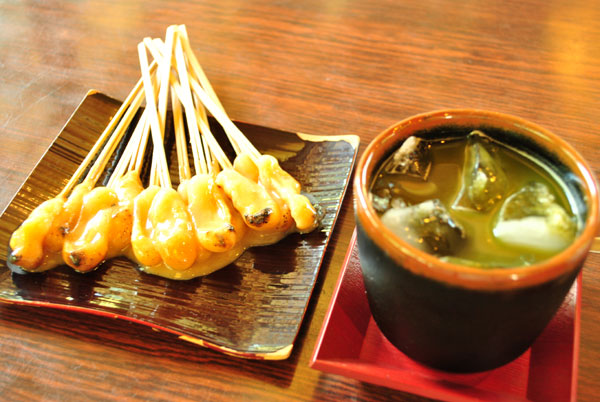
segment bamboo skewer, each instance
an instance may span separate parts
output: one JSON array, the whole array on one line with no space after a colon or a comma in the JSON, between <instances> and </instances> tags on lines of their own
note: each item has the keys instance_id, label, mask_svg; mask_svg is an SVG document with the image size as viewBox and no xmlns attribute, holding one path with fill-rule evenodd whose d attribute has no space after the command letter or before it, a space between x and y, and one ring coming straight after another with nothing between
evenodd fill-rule
<instances>
[{"instance_id":1,"label":"bamboo skewer","mask_svg":"<svg viewBox=\"0 0 600 402\"><path fill-rule=\"evenodd\" d=\"M187 36L187 32L184 25L177 26L178 40L176 50L179 56L178 63L184 66L185 79L189 84L190 78L189 79L188 65L192 70L192 77L199 77L200 81L204 83L209 95L215 102L221 110L225 113L225 111L209 81L197 60L189 44L189 40ZM199 121L200 127L202 133L208 131L208 135L211 135L208 120L204 106L195 94L191 94L196 107L197 120ZM203 142L205 155L209 158L211 152L207 142ZM237 143L232 145L236 147ZM184 57L187 62L184 62Z\"/></svg>"},{"instance_id":2,"label":"bamboo skewer","mask_svg":"<svg viewBox=\"0 0 600 402\"><path fill-rule=\"evenodd\" d=\"M225 113L225 109L220 102L214 90L200 64L191 48L185 25L178 25L178 31L184 51L188 58L189 63L194 76L196 77L216 105Z\"/></svg>"},{"instance_id":3,"label":"bamboo skewer","mask_svg":"<svg viewBox=\"0 0 600 402\"><path fill-rule=\"evenodd\" d=\"M153 156L151 164L150 172L149 185L156 185L160 186L160 173L157 177L157 172L161 171L158 159ZM152 45L153 39L146 37L143 41L144 44L149 51L154 59L154 62L160 66L162 59L162 54L158 53L154 50ZM160 136L164 139L164 128L161 122L160 115L159 117ZM150 119L147 120L148 127L151 131L150 123ZM165 87L159 84L160 89ZM162 40L158 39L161 43L162 45ZM139 46L138 49L139 52ZM166 115L165 118L166 121ZM154 144L154 138L153 141Z\"/></svg>"},{"instance_id":4,"label":"bamboo skewer","mask_svg":"<svg viewBox=\"0 0 600 402\"><path fill-rule=\"evenodd\" d=\"M177 27L177 34L178 40L176 46L176 58L180 57L177 66L189 64L190 72L186 68L184 72L178 66L178 70L182 87L187 88L189 84L200 101L198 104L202 103L221 124L237 154L243 153L242 149L246 149L253 158L258 158L260 154L251 143L229 118L191 48L185 27L181 25ZM164 45L158 38L153 41L159 52ZM188 63L183 63L183 55L177 56L178 52L177 47L181 46L181 53L184 53ZM198 94L201 90L204 94ZM181 77L182 73L185 77Z\"/></svg>"},{"instance_id":5,"label":"bamboo skewer","mask_svg":"<svg viewBox=\"0 0 600 402\"><path fill-rule=\"evenodd\" d=\"M212 110L203 99L202 102L211 112L216 119L217 117L214 112L214 108L220 109L223 113L219 113L224 120L229 121L229 123L224 124L221 120L217 119L224 129L237 154L242 152L241 148L250 145L249 151L252 156L256 157L260 155L253 146L231 121L226 112L195 55L190 45L185 25L178 25L179 36L188 60L193 78L191 82L193 89L197 92L198 89L202 88L208 97L214 103ZM238 138L240 133L243 138Z\"/></svg>"},{"instance_id":6,"label":"bamboo skewer","mask_svg":"<svg viewBox=\"0 0 600 402\"><path fill-rule=\"evenodd\" d=\"M144 162L144 158L146 150L148 143L150 128L148 116L146 112L144 112L143 116L143 125L142 132L141 147L137 149L137 152L135 156L132 160L133 165L131 170L135 170L139 174L141 173L142 166Z\"/></svg>"},{"instance_id":7,"label":"bamboo skewer","mask_svg":"<svg viewBox=\"0 0 600 402\"><path fill-rule=\"evenodd\" d=\"M191 173L189 165L189 159L187 149L181 103L178 97L172 96L171 98L173 118L177 152L178 165L180 182L183 182L191 178ZM172 92L176 92L171 84Z\"/></svg>"},{"instance_id":8,"label":"bamboo skewer","mask_svg":"<svg viewBox=\"0 0 600 402\"><path fill-rule=\"evenodd\" d=\"M208 95L196 80L192 79L190 81L192 89L204 105L217 121L221 124L231 143L241 151L242 149L249 153L252 158L256 159L260 157L260 153L245 136L239 129Z\"/></svg>"},{"instance_id":9,"label":"bamboo skewer","mask_svg":"<svg viewBox=\"0 0 600 402\"><path fill-rule=\"evenodd\" d=\"M175 69L170 76L170 80L171 86L180 88L182 92L178 95L179 101L185 110L185 117L192 146L192 153L194 165L196 173L207 173L207 168L206 155L202 150L200 136L198 130L198 122L195 115L192 111L194 108L187 78L187 70L183 61L181 50L177 49L181 47L177 41L175 45L175 65L169 65ZM164 54L165 44L159 38L145 41L147 48L160 65L164 65ZM176 73L182 83L178 85L175 75ZM188 88L187 92L182 89L183 88Z\"/></svg>"},{"instance_id":10,"label":"bamboo skewer","mask_svg":"<svg viewBox=\"0 0 600 402\"><path fill-rule=\"evenodd\" d=\"M179 88L178 95L182 103L186 113L186 118L188 125L188 132L193 145L194 160L198 159L198 163L195 165L196 173L207 173L207 165L205 155L199 142L200 134L198 130L199 124L197 120L188 78L185 60L181 46L180 41L177 41L175 45L175 53L176 67L180 83Z\"/></svg>"},{"instance_id":11,"label":"bamboo skewer","mask_svg":"<svg viewBox=\"0 0 600 402\"><path fill-rule=\"evenodd\" d=\"M158 115L161 126L161 130L164 138L164 133L166 121L166 112L169 89L169 78L171 74L171 67L173 51L173 47L175 36L175 26L169 26L166 32L166 36L165 40L166 50L163 54L162 63L159 63L160 75L160 89L158 99Z\"/></svg>"},{"instance_id":12,"label":"bamboo skewer","mask_svg":"<svg viewBox=\"0 0 600 402\"><path fill-rule=\"evenodd\" d=\"M140 152L143 154L147 140L147 135L144 137L144 131L147 127L147 113L145 110L141 116L131 137L121 157L108 182L107 187L113 187L118 179L123 176L124 172L134 171L136 166L135 162Z\"/></svg>"},{"instance_id":13,"label":"bamboo skewer","mask_svg":"<svg viewBox=\"0 0 600 402\"><path fill-rule=\"evenodd\" d=\"M153 170L156 168L160 185L164 187L171 187L171 183L168 171L168 166L163 143L162 132L160 123L156 108L156 102L150 75L145 45L142 41L138 46L138 52L142 76L146 97L146 109L149 110L150 131L152 136L154 146L153 149ZM165 83L160 84L165 85Z\"/></svg>"},{"instance_id":14,"label":"bamboo skewer","mask_svg":"<svg viewBox=\"0 0 600 402\"><path fill-rule=\"evenodd\" d=\"M212 135L204 109L204 105L208 108L223 127L236 153L239 154L245 151L255 160L261 155L246 137L228 117L209 83L207 78L190 48L185 29L180 26L175 35L175 64L180 84L172 85L186 111L186 116L195 165L197 172L207 173L202 167L207 165L206 158L212 152L222 167L231 167L231 164ZM144 41L153 56L158 60L161 66L165 63L163 50L166 46L160 39L148 40ZM201 153L198 140L198 127L207 140L202 142L204 146ZM189 63L195 75L190 78L187 67ZM206 85L206 90L199 84L198 80L204 81ZM190 93L190 86L194 93ZM175 80L172 75L171 81Z\"/></svg>"},{"instance_id":15,"label":"bamboo skewer","mask_svg":"<svg viewBox=\"0 0 600 402\"><path fill-rule=\"evenodd\" d=\"M144 91L140 91L136 96L116 128L88 173L86 178L93 186L96 183L117 146L119 142L122 138L132 120L142 103L144 95Z\"/></svg>"},{"instance_id":16,"label":"bamboo skewer","mask_svg":"<svg viewBox=\"0 0 600 402\"><path fill-rule=\"evenodd\" d=\"M208 127L204 127L205 123L201 118L196 118L204 135L204 141L208 142L208 144L212 153L223 168L232 167L231 163L214 137ZM200 142L200 134L196 133L197 140L190 136L190 141L192 144L192 150L198 153L205 153ZM180 84L176 83L173 86L175 93L179 98L180 100L185 97ZM186 114L188 110L196 116L197 110L188 102L187 102ZM207 174L208 170L201 172ZM186 105L184 102L184 109Z\"/></svg>"},{"instance_id":17,"label":"bamboo skewer","mask_svg":"<svg viewBox=\"0 0 600 402\"><path fill-rule=\"evenodd\" d=\"M205 135L212 135L210 128L208 119L206 111L204 107L200 101L194 93L193 95L194 103L196 106L196 111L197 119L199 123L200 127L200 131L203 133L208 133ZM209 160L209 169L210 171L212 161L211 152L210 148L207 142L203 140L204 152Z\"/></svg>"},{"instance_id":18,"label":"bamboo skewer","mask_svg":"<svg viewBox=\"0 0 600 402\"><path fill-rule=\"evenodd\" d=\"M211 158L211 152L218 152L218 160L220 165L224 167L232 167L230 163L218 145L211 132L204 107L195 93L193 95L189 89L190 85L188 66L190 61L189 53L184 52L183 47L184 39L180 31L176 32L175 49L175 68L180 84L174 83L175 79L174 74L171 77L173 92L177 94L180 101L186 111L186 116L192 149L195 168L197 173L205 173L211 169L211 162L207 159ZM164 64L163 59L165 44L159 39L148 40L148 39L144 41L154 58L158 60L161 66ZM231 141L237 154L243 151L237 141ZM200 139L205 135L210 137L214 140L211 145L207 142ZM214 100L222 111L222 107L211 88ZM201 75L205 76L196 60L197 70L201 71ZM197 129L200 128L201 136Z\"/></svg>"},{"instance_id":19,"label":"bamboo skewer","mask_svg":"<svg viewBox=\"0 0 600 402\"><path fill-rule=\"evenodd\" d=\"M184 53L182 42L181 32L178 32L178 36L176 46L176 50L177 70L181 81L181 85L185 90L185 97L188 98L188 102L196 117L196 121L203 136L212 136L210 129L206 112L203 105L189 89L190 81L188 66L189 59L188 54ZM200 136L195 140L195 144L198 153L202 152L205 156L207 171L211 172L213 170L211 150L207 142L198 140ZM202 144L202 148L200 148L199 144ZM194 132L194 136L198 133Z\"/></svg>"},{"instance_id":20,"label":"bamboo skewer","mask_svg":"<svg viewBox=\"0 0 600 402\"><path fill-rule=\"evenodd\" d=\"M102 147L111 134L134 99L142 89L143 84L141 79L140 79L126 98L94 145L80 164L63 189L58 196L63 198L67 196L78 181L85 170ZM153 73L157 67L157 63L153 62L149 68L149 72Z\"/></svg>"}]
</instances>

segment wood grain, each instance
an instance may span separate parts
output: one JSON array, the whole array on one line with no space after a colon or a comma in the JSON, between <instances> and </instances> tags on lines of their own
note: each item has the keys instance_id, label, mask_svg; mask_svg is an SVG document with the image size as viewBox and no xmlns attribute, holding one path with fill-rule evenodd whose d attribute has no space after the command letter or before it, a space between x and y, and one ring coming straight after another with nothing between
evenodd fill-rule
<instances>
[{"instance_id":1,"label":"wood grain","mask_svg":"<svg viewBox=\"0 0 600 402\"><path fill-rule=\"evenodd\" d=\"M482 0L413 2L406 0L253 1L231 0L185 2L172 0L119 2L88 0L74 2L0 0L0 208L4 209L90 87L122 100L140 76L135 47L144 36L163 37L168 24L186 23L193 47L232 119L288 131L327 134L359 134L363 146L385 127L411 114L447 107L483 108L517 115L550 129L573 144L591 164L596 174L600 173L600 137L596 130L600 87L600 2L584 0ZM228 400L416 400L412 396L310 369L308 363L353 229L352 194L348 192L291 359L277 363L241 361L183 343L168 334L154 332L129 323L74 314L17 307L0 307L0 388L4 400L92 400ZM580 401L593 401L597 395L600 372L600 255L591 255L583 275L581 345L578 392Z\"/></svg>"}]
</instances>

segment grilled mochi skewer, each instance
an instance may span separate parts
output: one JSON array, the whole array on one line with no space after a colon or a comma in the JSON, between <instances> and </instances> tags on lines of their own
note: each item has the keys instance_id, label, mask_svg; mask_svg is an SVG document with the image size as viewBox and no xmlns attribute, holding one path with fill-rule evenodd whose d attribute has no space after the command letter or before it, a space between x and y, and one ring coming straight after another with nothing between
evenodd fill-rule
<instances>
[{"instance_id":1,"label":"grilled mochi skewer","mask_svg":"<svg viewBox=\"0 0 600 402\"><path fill-rule=\"evenodd\" d=\"M19 273L44 271L66 262L77 269L79 265L72 263L82 259L76 257L63 259L65 244L73 244L75 227L79 224L81 213L85 203L85 198L93 189L111 154L133 118L143 99L142 81L140 80L122 104L94 145L60 193L55 197L44 202L34 209L21 225L13 233L9 241L10 254L8 258L8 263L11 269ZM78 184L83 174L97 155L98 157L82 182ZM149 67L151 74L156 70L156 62Z\"/></svg>"},{"instance_id":2,"label":"grilled mochi skewer","mask_svg":"<svg viewBox=\"0 0 600 402\"><path fill-rule=\"evenodd\" d=\"M277 159L270 155L262 155L229 118L214 95L214 91L205 90L197 79L191 77L190 82L194 94L222 126L237 155L232 168L222 165L223 169L218 175L216 181L225 191L250 228L261 231L277 230L286 232L295 223L295 229L301 232L309 232L318 226L318 213L307 197L301 194L301 186L291 175L281 168ZM192 75L199 77L204 75L194 55L190 53ZM252 190L241 191L243 185ZM217 143L210 140L209 144Z\"/></svg>"},{"instance_id":3,"label":"grilled mochi skewer","mask_svg":"<svg viewBox=\"0 0 600 402\"><path fill-rule=\"evenodd\" d=\"M201 248L218 254L229 251L240 242L246 230L242 220L225 193L214 181L219 169L219 165L214 158L211 150L206 141L206 136L212 137L204 107L192 97L187 69L187 61L183 50L181 37L178 32L174 47L175 59L174 74L171 78L173 121L175 130L180 182L178 191L186 203L195 228L197 238ZM147 37L144 42L155 58L162 60L167 47L159 39L151 40ZM185 122L187 126L196 174L192 178L187 155L187 145L182 114L182 106L185 112ZM219 148L219 157L231 166Z\"/></svg>"},{"instance_id":4,"label":"grilled mochi skewer","mask_svg":"<svg viewBox=\"0 0 600 402\"><path fill-rule=\"evenodd\" d=\"M187 203L189 212L194 224L197 239L201 247L213 253L221 253L231 250L236 244L240 242L245 232L245 228L243 222L224 192L215 182L215 177L218 171L218 165L213 158L213 154L203 139L207 135L211 135L204 109L196 107L190 90L185 61L180 39L177 38L175 49L176 63L178 76L181 84L172 81L173 97L173 111L175 131L177 140L178 155L182 155L179 160L180 172L180 185L178 190ZM191 178L187 154L187 148L180 109L180 104L184 107L193 157L194 167L196 174ZM203 131L200 135L199 126Z\"/></svg>"},{"instance_id":5,"label":"grilled mochi skewer","mask_svg":"<svg viewBox=\"0 0 600 402\"><path fill-rule=\"evenodd\" d=\"M190 74L187 80L198 105L198 113L205 116L203 105L213 115L223 128L237 155L232 167L225 158L218 159L222 169L216 177L216 182L225 192L251 229L267 232L271 231L282 232L289 231L292 227L301 232L309 232L318 225L318 216L316 210L306 196L300 194L301 186L294 178L281 168L277 159L270 155L262 155L229 118L223 108L190 46L185 26L177 26L177 35L181 42ZM207 143L216 155L223 153L211 133L206 123L204 130L200 119L200 127ZM180 77L187 73L187 69L178 69Z\"/></svg>"},{"instance_id":6,"label":"grilled mochi skewer","mask_svg":"<svg viewBox=\"0 0 600 402\"><path fill-rule=\"evenodd\" d=\"M260 154L229 119L223 109L190 47L184 26L177 26L176 31L175 51L176 57L176 73L180 82L174 82L173 90L184 106L192 145L199 126L204 147L204 155L214 155L219 166L211 171L212 178L204 178L205 186L213 182L218 186L231 201L235 209L239 212L250 229L261 232L288 232L294 224L289 208L278 194L263 186L258 181L258 175L244 175L247 171L235 169L225 155L210 131L202 99L197 95L200 90L205 98L210 98L211 104L224 118L219 120L230 138L235 138L237 132L245 141L232 141L237 153L243 153L245 148L257 158ZM146 44L157 60L162 59L164 50L167 46L158 39L152 40L146 39ZM199 82L203 82L207 89L203 89ZM192 151L201 147L192 147ZM200 183L200 178L193 181Z\"/></svg>"},{"instance_id":7,"label":"grilled mochi skewer","mask_svg":"<svg viewBox=\"0 0 600 402\"><path fill-rule=\"evenodd\" d=\"M160 192L167 198L166 187L154 182L136 198L132 236L132 251L144 271L176 279L182 279L207 274L235 260L247 247L275 242L295 227L289 208L277 193L264 187L259 181L259 169L251 159L236 170L226 156L211 132L203 105L198 96L190 90L198 84L196 74L187 75L192 62L189 54L184 51L186 40L179 27L174 27L174 36L167 35L167 40L164 44L158 39L147 38L142 42L158 62L160 71L165 71L162 66L169 66L171 71L168 81L170 86L180 185L177 192L187 207L187 217L183 214L180 202L172 191L168 197L173 205L178 203L177 213L159 206ZM183 264L174 264L164 258L169 251L182 246L183 242L175 241L161 245L162 237L156 235L159 227L164 228L164 233L173 232L172 227L176 224L175 220L162 220L158 218L162 209L170 211L165 217L180 216L178 222L188 227L188 216L192 223L197 243L195 247L185 247L196 251L196 260L192 263L190 258ZM243 161L247 153L259 154L249 141L235 143ZM191 174L188 158L184 124L187 128L194 164L195 176ZM167 75L160 75L161 91L167 80ZM276 171L265 171L264 177L270 178ZM161 111L159 104L158 121L155 126L160 128ZM153 162L153 172L158 171L158 164ZM243 152L245 145L250 145L247 151ZM147 100L147 105L154 103ZM161 246L165 252L160 253ZM186 234L186 244L189 238Z\"/></svg>"},{"instance_id":8,"label":"grilled mochi skewer","mask_svg":"<svg viewBox=\"0 0 600 402\"><path fill-rule=\"evenodd\" d=\"M180 180L178 191L184 202L193 225L198 243L196 247L197 259L192 270L200 274L208 273L216 269L214 253L234 252L220 258L221 263L230 261L238 256L244 248L274 242L293 229L310 232L317 224L317 213L306 197L300 194L300 186L289 174L281 169L276 159L267 155L261 155L228 118L210 86L195 57L191 51L184 28L175 26L164 44L160 39L147 38L142 42L158 62L162 71L163 66L169 66L171 74L168 78L170 86ZM149 214L155 204L154 199L160 190L148 188L135 203L138 217L134 223L134 232L144 233L145 255L153 255L150 251L158 248L155 239L153 244L151 232L156 225ZM202 98L209 100L213 115L218 116L238 156L232 165L210 131ZM138 259L148 272L160 272L164 275L165 269L150 269L161 262L171 268L178 269L154 254L154 258ZM192 177L188 162L182 107L184 112L196 174ZM166 73L160 77L161 91L167 80ZM242 220L250 230L252 239L248 239ZM208 88L206 92L198 82L203 80ZM183 271L191 267L188 262L179 269ZM132 237L132 248L136 250L136 241ZM200 270L197 265L202 261L205 268ZM279 233L275 237L268 234Z\"/></svg>"},{"instance_id":9,"label":"grilled mochi skewer","mask_svg":"<svg viewBox=\"0 0 600 402\"><path fill-rule=\"evenodd\" d=\"M196 241L192 222L185 203L177 191L172 188L164 148L164 130L166 118L166 108L171 70L172 51L169 51L159 67L160 71L158 110L152 89L152 83L149 77L146 47L142 41L138 46L142 75L146 89L146 104L154 148L150 185L134 200L134 222L131 239L133 254L140 264L145 267L150 267L163 264L176 271L186 270L197 260L199 248ZM166 43L171 50L174 37L174 27L168 27Z\"/></svg>"},{"instance_id":10,"label":"grilled mochi skewer","mask_svg":"<svg viewBox=\"0 0 600 402\"><path fill-rule=\"evenodd\" d=\"M261 155L231 121L224 111L190 47L184 26L170 26L164 42L147 38L138 47L142 77L82 164L59 195L39 206L12 236L10 246L12 250L9 261L15 268L30 271L42 271L64 262L80 272L87 272L108 258L124 254L136 261L148 272L179 279L184 279L207 274L235 260L247 247L275 242L291 231L308 231L317 226L317 214L307 198L300 194L300 186L279 164L273 156ZM169 89L171 97L174 118L180 179L178 192L172 188L164 147L164 135ZM115 148L144 99L146 107L124 152L106 186L95 186ZM224 129L237 155L232 165L210 131L204 106L215 116ZM143 189L140 179L140 172L149 135L153 141L152 164L148 189ZM187 152L182 106L184 110L196 175L191 175ZM85 179L77 185L83 172L97 154L96 160ZM151 51L156 61L148 65L146 48Z\"/></svg>"},{"instance_id":11,"label":"grilled mochi skewer","mask_svg":"<svg viewBox=\"0 0 600 402\"><path fill-rule=\"evenodd\" d=\"M104 260L126 254L130 244L131 230L133 218L133 198L143 190L138 170L123 174L118 164L106 186L94 187L82 196L81 208L77 222L69 231L65 237L62 252L62 256L65 263L80 272L87 272L99 266ZM122 133L102 151L96 162L99 167L90 169L89 183L95 183L104 169L119 140L123 135ZM141 130L135 130L120 160L120 164L127 160L142 133ZM135 109L132 114L136 113L141 101L134 104Z\"/></svg>"},{"instance_id":12,"label":"grilled mochi skewer","mask_svg":"<svg viewBox=\"0 0 600 402\"><path fill-rule=\"evenodd\" d=\"M77 223L65 238L62 254L65 263L80 272L87 272L97 267L106 259L128 254L132 233L134 199L143 189L139 174L147 140L148 111L144 111L107 185L96 187L83 196L82 206ZM155 97L156 63L147 67L147 75L142 78L136 87L141 87L115 132L116 134L102 151L88 175L92 184L97 181L134 116L139 109L144 98ZM149 86L144 80L149 80Z\"/></svg>"},{"instance_id":13,"label":"grilled mochi skewer","mask_svg":"<svg viewBox=\"0 0 600 402\"><path fill-rule=\"evenodd\" d=\"M180 183L178 191L171 189L170 184L165 185L168 174L167 168L154 163L152 172L162 172L153 176L166 179L155 183L151 178L151 185L136 198L132 236L132 249L136 259L144 271L178 279L207 274L233 261L241 254L239 241L244 232L243 223L220 188L214 184L214 164L208 161L211 156L203 142L198 129L198 117L190 100L189 85L181 85L174 79L169 78L165 75L159 84L172 86L172 105ZM195 169L197 174L192 177L188 158L182 110L182 103L186 113L186 121L189 131ZM160 68L170 64L170 60L162 58L162 49L158 50L149 39L144 42L155 56L160 59ZM168 46L168 34L164 54L172 54ZM159 104L159 119L162 117ZM182 88L188 87L187 94ZM187 258L178 258L185 254ZM184 274L180 271L192 271Z\"/></svg>"}]
</instances>

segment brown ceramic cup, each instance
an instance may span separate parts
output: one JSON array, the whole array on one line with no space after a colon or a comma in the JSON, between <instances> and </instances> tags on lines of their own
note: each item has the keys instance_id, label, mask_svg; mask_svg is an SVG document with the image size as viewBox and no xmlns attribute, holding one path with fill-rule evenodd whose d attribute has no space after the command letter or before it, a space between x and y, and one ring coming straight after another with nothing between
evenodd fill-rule
<instances>
[{"instance_id":1,"label":"brown ceramic cup","mask_svg":"<svg viewBox=\"0 0 600 402\"><path fill-rule=\"evenodd\" d=\"M511 361L526 351L555 314L579 273L599 227L598 202L598 188L591 169L579 154L563 140L545 129L522 119L498 113L474 110L445 110L422 114L406 119L385 130L370 143L358 163L354 184L359 253L368 300L375 321L387 339L410 358L432 367L453 372L472 372L493 369ZM463 136L477 128L499 142L509 144L532 156L561 177L574 200L574 210L583 226L571 245L554 257L529 266L485 269L445 262L414 247L393 234L382 222L370 202L369 191L374 177L382 163L411 135L432 138Z\"/></svg>"}]
</instances>

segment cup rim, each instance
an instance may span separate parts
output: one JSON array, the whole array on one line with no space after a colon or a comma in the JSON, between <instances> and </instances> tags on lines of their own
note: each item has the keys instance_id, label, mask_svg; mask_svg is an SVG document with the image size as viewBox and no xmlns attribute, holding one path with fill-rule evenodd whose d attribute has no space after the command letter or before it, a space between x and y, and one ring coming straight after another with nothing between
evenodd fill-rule
<instances>
[{"instance_id":1,"label":"cup rim","mask_svg":"<svg viewBox=\"0 0 600 402\"><path fill-rule=\"evenodd\" d=\"M542 284L568 273L577 267L577 263L585 258L599 228L598 186L590 167L580 154L566 141L544 128L524 119L503 113L474 109L444 109L411 116L392 125L379 134L366 148L358 162L354 179L354 187L357 222L376 245L383 250L395 261L413 273L448 284L476 290L496 290L517 289ZM505 268L488 268L484 269L444 261L411 245L398 237L385 226L368 200L370 181L385 156L391 151L392 147L408 136L396 135L400 130L413 127L420 127L422 123L436 118L445 121L467 117L514 125L543 139L544 143L551 144L561 158L570 164L567 165L582 181L588 212L582 231L567 248L550 258L531 265Z\"/></svg>"}]
</instances>

